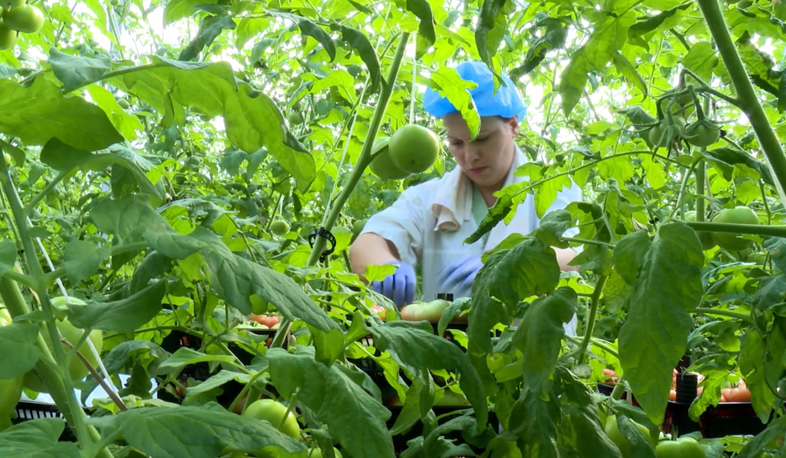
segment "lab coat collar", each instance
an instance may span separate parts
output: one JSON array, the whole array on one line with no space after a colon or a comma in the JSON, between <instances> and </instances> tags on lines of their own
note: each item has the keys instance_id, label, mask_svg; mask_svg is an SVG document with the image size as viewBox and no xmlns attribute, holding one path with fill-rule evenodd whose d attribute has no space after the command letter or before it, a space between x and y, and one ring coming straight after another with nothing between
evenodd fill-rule
<instances>
[{"instance_id":1,"label":"lab coat collar","mask_svg":"<svg viewBox=\"0 0 786 458\"><path fill-rule=\"evenodd\" d=\"M464 222L472 219L472 183L468 176L457 166L451 171L444 175L439 184L431 208L436 220L435 231L444 231L448 232L457 231ZM525 156L516 144L514 157L504 185L505 186L521 181L526 178L515 176L516 170L525 163Z\"/></svg>"}]
</instances>

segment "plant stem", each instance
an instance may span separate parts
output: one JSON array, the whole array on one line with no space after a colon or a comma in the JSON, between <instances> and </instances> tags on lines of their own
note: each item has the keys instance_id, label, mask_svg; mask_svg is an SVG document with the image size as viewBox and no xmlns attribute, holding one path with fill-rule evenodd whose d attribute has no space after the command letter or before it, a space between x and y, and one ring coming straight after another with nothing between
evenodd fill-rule
<instances>
[{"instance_id":1,"label":"plant stem","mask_svg":"<svg viewBox=\"0 0 786 458\"><path fill-rule=\"evenodd\" d=\"M752 325L755 324L753 319L750 315L726 310L722 310L710 308L700 308L702 307L694 309L694 313L699 313L709 315L724 316L741 320Z\"/></svg>"},{"instance_id":2,"label":"plant stem","mask_svg":"<svg viewBox=\"0 0 786 458\"><path fill-rule=\"evenodd\" d=\"M71 170L65 170L67 171L62 171L51 181L45 186L43 190L36 195L24 208L24 214L28 215L38 202L44 198L58 183L64 179L70 174Z\"/></svg>"},{"instance_id":3,"label":"plant stem","mask_svg":"<svg viewBox=\"0 0 786 458\"><path fill-rule=\"evenodd\" d=\"M614 244L595 240L591 240L587 239L570 237L562 237L562 240L584 244L603 246L611 248L615 246Z\"/></svg>"},{"instance_id":4,"label":"plant stem","mask_svg":"<svg viewBox=\"0 0 786 458\"><path fill-rule=\"evenodd\" d=\"M724 232L742 234L782 237L786 237L786 227L782 226L772 225L737 224L731 223L699 222L697 221L683 221L683 223L691 227L696 231Z\"/></svg>"},{"instance_id":5,"label":"plant stem","mask_svg":"<svg viewBox=\"0 0 786 458\"><path fill-rule=\"evenodd\" d=\"M748 74L734 44L729 30L717 0L698 0L698 4L706 21L707 26L712 34L737 94L738 105L747 116L762 148L768 160L768 164L776 178L776 186L782 202L786 205L786 194L783 189L786 182L786 157L754 90Z\"/></svg>"},{"instance_id":6,"label":"plant stem","mask_svg":"<svg viewBox=\"0 0 786 458\"><path fill-rule=\"evenodd\" d=\"M10 174L4 161L0 160L0 184L8 202L18 230L30 274L35 280L38 286L33 290L41 302L44 315L46 320L41 331L48 332L51 342L55 343L61 340L47 292L47 288L43 284L45 275L38 261L35 248L30 234L23 207L15 188ZM66 370L68 360L62 345L52 345L55 357L60 366L60 372L44 368L46 360L41 360L41 374L47 386L51 391L55 391L59 399L58 406L63 412L69 411L70 422L74 428L78 439L84 446L89 447L98 433L93 429L92 434L85 421L86 417L74 393L73 383ZM4 277L1 279L11 296L16 295L12 290L12 285L18 293L18 287L9 279ZM17 313L28 309L20 291L18 300L23 306L17 305ZM40 334L38 342L41 351L46 354L46 344ZM14 310L8 309L14 317Z\"/></svg>"},{"instance_id":7,"label":"plant stem","mask_svg":"<svg viewBox=\"0 0 786 458\"><path fill-rule=\"evenodd\" d=\"M594 328L599 301L600 296L608 277L607 275L601 275L599 278L592 295L591 300L589 317L585 332L584 338L578 351L578 360L577 364L581 365L584 361Z\"/></svg>"},{"instance_id":8,"label":"plant stem","mask_svg":"<svg viewBox=\"0 0 786 458\"><path fill-rule=\"evenodd\" d=\"M389 70L387 78L383 85L374 115L363 147L357 163L345 186L336 199L333 207L324 224L324 229L330 231L339 217L343 207L371 161L371 151L374 140L381 125L384 114L388 105L405 51L410 33L406 32L401 35L400 41ZM326 245L326 238L317 236L306 266L314 266L318 261ZM284 317L271 345L271 348L281 347L285 338L288 333L292 323Z\"/></svg>"}]
</instances>

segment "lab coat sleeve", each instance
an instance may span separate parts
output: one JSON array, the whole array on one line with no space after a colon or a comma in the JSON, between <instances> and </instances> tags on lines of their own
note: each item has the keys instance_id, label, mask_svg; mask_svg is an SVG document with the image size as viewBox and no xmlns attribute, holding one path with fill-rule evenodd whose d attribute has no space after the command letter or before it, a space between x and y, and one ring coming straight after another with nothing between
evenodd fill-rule
<instances>
[{"instance_id":1,"label":"lab coat sleeve","mask_svg":"<svg viewBox=\"0 0 786 458\"><path fill-rule=\"evenodd\" d=\"M397 248L401 261L408 263L415 266L420 258L422 253L424 228L424 217L427 205L418 191L417 186L406 190L401 194L394 204L369 218L362 233L374 233L391 242Z\"/></svg>"}]
</instances>

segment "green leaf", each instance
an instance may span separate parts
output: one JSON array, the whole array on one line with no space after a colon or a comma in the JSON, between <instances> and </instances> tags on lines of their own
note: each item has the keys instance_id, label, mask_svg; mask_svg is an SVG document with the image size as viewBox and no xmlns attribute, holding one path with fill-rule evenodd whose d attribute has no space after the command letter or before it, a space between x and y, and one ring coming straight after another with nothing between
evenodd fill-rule
<instances>
[{"instance_id":1,"label":"green leaf","mask_svg":"<svg viewBox=\"0 0 786 458\"><path fill-rule=\"evenodd\" d=\"M106 246L98 246L92 243L79 240L75 240L66 245L64 256L64 267L66 270L66 275L71 283L76 283L81 280L89 277L96 273L104 260L110 256L111 252L110 248Z\"/></svg>"},{"instance_id":2,"label":"green leaf","mask_svg":"<svg viewBox=\"0 0 786 458\"><path fill-rule=\"evenodd\" d=\"M646 83L633 64L622 54L615 49L612 53L613 61L617 69L625 78L628 82L640 90L643 96L648 96L648 89Z\"/></svg>"},{"instance_id":3,"label":"green leaf","mask_svg":"<svg viewBox=\"0 0 786 458\"><path fill-rule=\"evenodd\" d=\"M115 416L103 417L90 421L100 424L109 431L121 431L126 442L143 453L160 458L214 458L224 454L228 451L258 451L264 447L273 446L280 448L290 453L298 453L306 450L305 446L294 439L280 432L268 422L230 413L214 403L200 407L186 406L137 408L121 412Z\"/></svg>"},{"instance_id":4,"label":"green leaf","mask_svg":"<svg viewBox=\"0 0 786 458\"><path fill-rule=\"evenodd\" d=\"M18 257L17 249L15 243L10 240L5 240L0 243L0 277L6 272L13 269Z\"/></svg>"},{"instance_id":5,"label":"green leaf","mask_svg":"<svg viewBox=\"0 0 786 458\"><path fill-rule=\"evenodd\" d=\"M165 361L158 366L157 374L164 375L179 370L189 365L206 362L212 362L231 363L236 362L235 356L219 355L208 355L186 347L181 347Z\"/></svg>"},{"instance_id":6,"label":"green leaf","mask_svg":"<svg viewBox=\"0 0 786 458\"><path fill-rule=\"evenodd\" d=\"M293 279L277 271L252 262L231 252L216 235L203 229L199 229L190 235L205 243L205 247L201 249L206 265L210 283L216 295L247 315L251 313L250 297L253 293L275 306L282 315L290 320L300 319L315 328L325 332L338 329L338 325L318 306L310 298Z\"/></svg>"},{"instance_id":7,"label":"green leaf","mask_svg":"<svg viewBox=\"0 0 786 458\"><path fill-rule=\"evenodd\" d=\"M163 16L163 25L166 26L180 19L190 16L196 12L195 6L201 5L214 4L218 3L218 0L172 0L167 2Z\"/></svg>"},{"instance_id":8,"label":"green leaf","mask_svg":"<svg viewBox=\"0 0 786 458\"><path fill-rule=\"evenodd\" d=\"M305 35L313 37L316 41L320 43L328 54L331 62L336 58L336 51L335 44L329 34L328 34L318 25L313 22L303 18L298 23L301 32Z\"/></svg>"},{"instance_id":9,"label":"green leaf","mask_svg":"<svg viewBox=\"0 0 786 458\"><path fill-rule=\"evenodd\" d=\"M565 286L555 291L553 295L535 300L527 309L513 337L512 342L522 353L524 379L528 389L536 393L547 393L551 388L552 383L551 376L554 370L562 345L562 339L565 333L564 324L570 321L575 312L578 297L573 289Z\"/></svg>"},{"instance_id":10,"label":"green leaf","mask_svg":"<svg viewBox=\"0 0 786 458\"><path fill-rule=\"evenodd\" d=\"M549 17L538 22L538 26L545 27L545 31L530 44L524 63L518 67L510 70L509 75L514 80L526 75L536 68L545 58L548 52L557 49L564 47L567 37L568 29L566 26L566 20L562 18L553 18Z\"/></svg>"},{"instance_id":11,"label":"green leaf","mask_svg":"<svg viewBox=\"0 0 786 458\"><path fill-rule=\"evenodd\" d=\"M138 195L133 195L120 199L106 199L96 204L90 212L90 217L93 223L102 231L114 235L119 243L133 243L143 241L146 232L157 232L172 231L165 220L151 208L148 197Z\"/></svg>"},{"instance_id":12,"label":"green leaf","mask_svg":"<svg viewBox=\"0 0 786 458\"><path fill-rule=\"evenodd\" d=\"M475 410L479 425L485 425L488 418L488 407L484 388L480 377L468 358L455 344L441 337L422 330L407 326L399 326L390 324L374 327L370 330L374 338L375 346L383 351L388 351L393 359L417 376L425 377L424 368L432 370L458 370L460 375L459 382L461 388Z\"/></svg>"},{"instance_id":13,"label":"green leaf","mask_svg":"<svg viewBox=\"0 0 786 458\"><path fill-rule=\"evenodd\" d=\"M611 440L605 432L604 426L600 422L596 406L582 408L572 405L567 405L563 409L566 416L566 420L571 426L575 435L576 447L579 457L586 458L604 457L623 458L618 448Z\"/></svg>"},{"instance_id":14,"label":"green leaf","mask_svg":"<svg viewBox=\"0 0 786 458\"><path fill-rule=\"evenodd\" d=\"M706 161L720 171L726 181L732 181L734 177L735 164L742 164L757 171L767 185L775 185L769 167L763 162L755 158L746 152L733 148L722 147L706 151L702 155L708 160Z\"/></svg>"},{"instance_id":15,"label":"green leaf","mask_svg":"<svg viewBox=\"0 0 786 458\"><path fill-rule=\"evenodd\" d=\"M30 323L13 323L6 326L0 326L0 354L4 355L0 360L0 378L5 379L11 379L22 376L34 367L40 356L40 352L36 344L36 340L38 336L38 325Z\"/></svg>"},{"instance_id":16,"label":"green leaf","mask_svg":"<svg viewBox=\"0 0 786 458\"><path fill-rule=\"evenodd\" d=\"M762 451L766 448L772 448L768 445L780 437L786 432L786 418L782 417L774 420L768 424L766 429L747 442L736 456L738 458L756 458L762 456Z\"/></svg>"},{"instance_id":17,"label":"green leaf","mask_svg":"<svg viewBox=\"0 0 786 458\"><path fill-rule=\"evenodd\" d=\"M65 97L58 87L52 82L41 77L35 79L28 88L9 80L0 80L0 131L18 138L27 145L43 145L55 137L72 147L88 151L95 151L124 140L111 123L103 110L79 97Z\"/></svg>"},{"instance_id":18,"label":"green leaf","mask_svg":"<svg viewBox=\"0 0 786 458\"><path fill-rule=\"evenodd\" d=\"M688 312L699 304L703 291L700 270L704 263L704 257L697 234L683 223L670 223L662 226L644 257L631 297L629 313L619 332L619 359L635 397L654 424L661 424L672 382L672 370L684 354L688 336L693 324Z\"/></svg>"},{"instance_id":19,"label":"green leaf","mask_svg":"<svg viewBox=\"0 0 786 458\"><path fill-rule=\"evenodd\" d=\"M63 89L65 93L68 93L102 79L104 74L110 70L110 60L107 58L96 58L70 55L60 51L55 48L51 48L49 62L52 67L53 74L63 83Z\"/></svg>"},{"instance_id":20,"label":"green leaf","mask_svg":"<svg viewBox=\"0 0 786 458\"><path fill-rule=\"evenodd\" d=\"M105 303L90 303L86 306L78 305L68 305L68 317L74 326L84 329L97 329L120 332L132 332L154 318L162 308L161 301L166 291L166 281L160 281L133 295L123 300Z\"/></svg>"},{"instance_id":21,"label":"green leaf","mask_svg":"<svg viewBox=\"0 0 786 458\"><path fill-rule=\"evenodd\" d=\"M775 385L770 385L771 379L776 381L782 376L782 368L779 361L784 354L784 348L772 355L768 354L769 348L774 344L767 344L758 330L749 330L745 336L741 350L739 361L740 372L751 392L751 403L761 422L768 421L777 397L770 387ZM777 337L775 332L772 337Z\"/></svg>"},{"instance_id":22,"label":"green leaf","mask_svg":"<svg viewBox=\"0 0 786 458\"><path fill-rule=\"evenodd\" d=\"M541 458L559 458L560 454L557 448L557 427L559 423L561 412L559 401L556 395L546 397L528 390L523 390L513 406L509 422L509 431L522 439L526 447L522 452L522 457L537 456Z\"/></svg>"},{"instance_id":23,"label":"green leaf","mask_svg":"<svg viewBox=\"0 0 786 458\"><path fill-rule=\"evenodd\" d=\"M112 166L118 165L131 172L131 176L144 192L163 200L163 195L150 181L138 163L126 157L130 151L122 147L110 146L110 152L94 154L73 147L56 138L51 138L44 146L41 152L41 161L57 170L63 171L70 170L77 167L83 170L91 170L100 171ZM117 173L113 168L113 180Z\"/></svg>"},{"instance_id":24,"label":"green leaf","mask_svg":"<svg viewBox=\"0 0 786 458\"><path fill-rule=\"evenodd\" d=\"M100 108L104 110L114 126L123 136L127 141L132 141L138 138L138 132L144 132L145 128L139 118L128 113L119 105L118 101L112 93L104 87L97 84L91 84L84 89L90 94L90 97Z\"/></svg>"},{"instance_id":25,"label":"green leaf","mask_svg":"<svg viewBox=\"0 0 786 458\"><path fill-rule=\"evenodd\" d=\"M240 382L247 383L251 377L247 374L240 373L222 369L218 374L212 376L203 382L195 386L189 387L186 390L186 395L184 400L187 401L200 394L208 392L213 389L221 386L233 380Z\"/></svg>"},{"instance_id":26,"label":"green leaf","mask_svg":"<svg viewBox=\"0 0 786 458\"><path fill-rule=\"evenodd\" d=\"M478 51L481 58L489 67L493 69L492 59L496 54L507 27L507 15L510 13L508 5L508 0L484 0L480 9L479 22L475 32L475 40Z\"/></svg>"},{"instance_id":27,"label":"green leaf","mask_svg":"<svg viewBox=\"0 0 786 458\"><path fill-rule=\"evenodd\" d=\"M640 269L644 261L646 253L650 250L652 244L646 232L638 231L627 235L618 242L614 249L613 258L616 272L624 279L626 283L632 286L636 284L639 274Z\"/></svg>"},{"instance_id":28,"label":"green leaf","mask_svg":"<svg viewBox=\"0 0 786 458\"><path fill-rule=\"evenodd\" d=\"M284 398L289 398L297 389L298 400L312 410L318 420L326 424L331 435L351 456L366 457L394 457L393 441L385 423L390 417L390 412L376 399L347 377L337 365L333 365L329 368L316 361L307 347L298 347L301 351L292 354L280 348L274 348L267 352L270 363L270 374L273 383Z\"/></svg>"},{"instance_id":29,"label":"green leaf","mask_svg":"<svg viewBox=\"0 0 786 458\"><path fill-rule=\"evenodd\" d=\"M356 29L342 25L334 25L333 28L341 32L341 39L357 51L361 59L365 64L369 73L371 82L370 93L376 91L382 81L382 74L379 59L373 46L366 35L362 32Z\"/></svg>"},{"instance_id":30,"label":"green leaf","mask_svg":"<svg viewBox=\"0 0 786 458\"><path fill-rule=\"evenodd\" d=\"M58 442L66 424L63 418L43 418L22 422L0 433L0 455L4 458L80 458L79 448L72 442Z\"/></svg>"},{"instance_id":31,"label":"green leaf","mask_svg":"<svg viewBox=\"0 0 786 458\"><path fill-rule=\"evenodd\" d=\"M719 62L719 59L711 43L706 41L702 41L692 45L690 50L687 55L683 58L683 64L685 68L692 71L705 81L709 81L712 76L712 72Z\"/></svg>"},{"instance_id":32,"label":"green leaf","mask_svg":"<svg viewBox=\"0 0 786 458\"><path fill-rule=\"evenodd\" d=\"M283 115L269 96L254 89L249 85L235 78L231 67L227 62L207 63L189 63L154 57L154 65L110 79L112 83L144 100L171 120L180 124L184 121L183 107L195 107L212 117L223 116L228 138L237 147L250 154L265 147L285 169L294 176L301 191L305 191L316 176L315 160L287 128Z\"/></svg>"},{"instance_id":33,"label":"green leaf","mask_svg":"<svg viewBox=\"0 0 786 458\"><path fill-rule=\"evenodd\" d=\"M205 48L211 45L216 38L225 30L231 30L235 29L236 25L231 17L223 15L224 16L208 16L203 18L196 36L180 53L178 60L185 61L189 61L198 57L200 52Z\"/></svg>"},{"instance_id":34,"label":"green leaf","mask_svg":"<svg viewBox=\"0 0 786 458\"><path fill-rule=\"evenodd\" d=\"M475 138L479 132L481 120L471 95L469 91L477 87L476 83L462 79L456 70L450 67L440 67L431 74L430 81L432 89L438 91L441 96L446 97L451 104L458 109L467 124L470 131L471 138Z\"/></svg>"},{"instance_id":35,"label":"green leaf","mask_svg":"<svg viewBox=\"0 0 786 458\"><path fill-rule=\"evenodd\" d=\"M414 14L421 20L419 24L416 51L416 58L418 59L424 55L434 44L436 40L436 33L432 9L428 0L406 0L406 9Z\"/></svg>"},{"instance_id":36,"label":"green leaf","mask_svg":"<svg viewBox=\"0 0 786 458\"><path fill-rule=\"evenodd\" d=\"M509 324L513 313L513 309L519 301L537 294L549 294L558 286L560 269L553 250L543 244L541 240L531 236L524 238L516 233L504 240L501 245L514 245L508 249L499 249L490 256L479 271L472 287L472 303L468 329L469 348L472 353L491 353L490 329L499 323Z\"/></svg>"},{"instance_id":37,"label":"green leaf","mask_svg":"<svg viewBox=\"0 0 786 458\"><path fill-rule=\"evenodd\" d=\"M628 39L632 41L637 38L647 34L659 28L665 20L675 15L680 10L688 9L689 5L680 5L680 6L670 9L638 21L628 29Z\"/></svg>"}]
</instances>

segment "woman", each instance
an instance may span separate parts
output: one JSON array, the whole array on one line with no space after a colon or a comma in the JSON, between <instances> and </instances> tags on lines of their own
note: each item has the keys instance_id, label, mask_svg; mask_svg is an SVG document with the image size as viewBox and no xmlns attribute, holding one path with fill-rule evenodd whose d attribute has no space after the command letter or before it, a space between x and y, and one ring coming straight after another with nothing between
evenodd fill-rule
<instances>
[{"instance_id":1,"label":"woman","mask_svg":"<svg viewBox=\"0 0 786 458\"><path fill-rule=\"evenodd\" d=\"M430 302L441 293L451 293L455 299L470 296L473 281L482 264L480 255L492 249L512 233L528 234L539 225L532 194L517 208L515 216L509 225L500 222L484 238L467 246L463 241L474 232L496 200L493 194L506 186L523 180L513 174L525 162L525 157L513 140L519 135L519 122L525 115L526 107L512 81L503 76L506 86L499 86L495 94L493 76L483 62L464 62L455 69L463 79L478 84L470 92L481 119L480 131L476 138L471 141L469 128L457 109L444 97L429 88L423 98L424 107L431 115L441 119L446 129L449 149L458 166L444 176L406 189L392 206L371 217L350 249L350 260L353 271L362 277L368 265L395 264L397 270L382 281L373 282L374 289L392 300L400 307L413 301L416 289L415 265L422 265L423 299ZM548 211L563 208L571 202L581 200L581 189L575 186L560 192ZM567 264L577 253L571 249L555 249L561 270L576 270Z\"/></svg>"}]
</instances>

